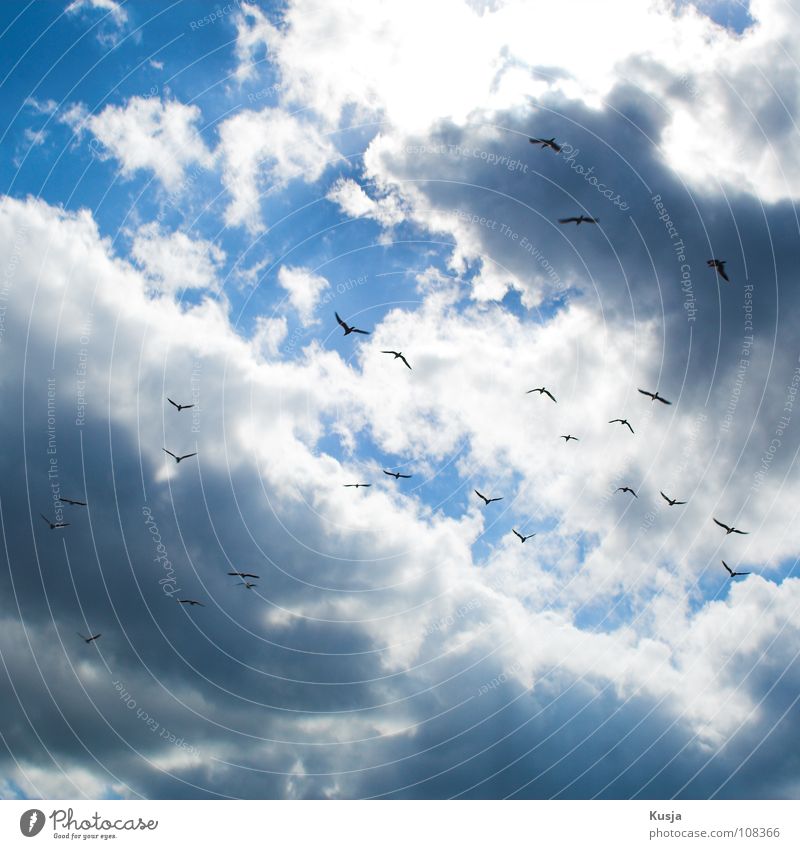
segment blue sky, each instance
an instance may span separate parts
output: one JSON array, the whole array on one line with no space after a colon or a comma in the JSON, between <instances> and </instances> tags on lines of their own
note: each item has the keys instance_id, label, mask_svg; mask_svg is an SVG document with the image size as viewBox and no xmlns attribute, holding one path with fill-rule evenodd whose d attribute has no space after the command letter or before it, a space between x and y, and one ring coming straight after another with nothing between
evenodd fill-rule
<instances>
[{"instance_id":1,"label":"blue sky","mask_svg":"<svg viewBox=\"0 0 800 849\"><path fill-rule=\"evenodd\" d=\"M2 6L0 232L6 258L0 286L0 372L8 416L0 498L4 552L0 578L0 796L58 798L796 798L799 776L784 753L796 738L800 690L796 521L800 352L794 314L800 168L796 144L798 8L782 2L570 5L535 9L528 2L356 4L352 9L311 0L280 3L62 1ZM371 334L344 336L334 312ZM561 153L531 145L528 138L553 136ZM234 570L258 574L253 589L237 585ZM598 224L562 225L559 217L593 215ZM652 403L640 389L659 390L672 404ZM749 532L725 536L714 517ZM706 264L724 258L729 283ZM161 449L197 456L176 464ZM382 351L404 351L411 370ZM484 507L473 490L503 499ZM70 524L51 531L39 514ZM558 401L527 392L545 385ZM103 634L86 645L75 632ZM166 398L195 406L178 413ZM608 421L629 418L635 433ZM412 474L396 482L383 469Z\"/></svg>"}]
</instances>

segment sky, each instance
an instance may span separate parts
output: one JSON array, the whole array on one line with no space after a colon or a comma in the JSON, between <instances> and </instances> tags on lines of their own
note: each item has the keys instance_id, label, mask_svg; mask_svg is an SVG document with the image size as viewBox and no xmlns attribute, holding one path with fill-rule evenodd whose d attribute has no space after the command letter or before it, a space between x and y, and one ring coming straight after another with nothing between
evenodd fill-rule
<instances>
[{"instance_id":1,"label":"sky","mask_svg":"<svg viewBox=\"0 0 800 849\"><path fill-rule=\"evenodd\" d=\"M520 0L208 2L24 1L0 5L0 264L0 378L4 407L0 483L0 799L283 798L786 799L800 796L800 584L798 562L800 335L797 331L800 162L796 120L800 98L799 0L546 2ZM337 315L368 334L344 333ZM257 574L249 588L231 571ZM552 137L560 151L530 143ZM583 214L597 223L559 223ZM707 261L724 260L725 280Z\"/></svg>"}]
</instances>

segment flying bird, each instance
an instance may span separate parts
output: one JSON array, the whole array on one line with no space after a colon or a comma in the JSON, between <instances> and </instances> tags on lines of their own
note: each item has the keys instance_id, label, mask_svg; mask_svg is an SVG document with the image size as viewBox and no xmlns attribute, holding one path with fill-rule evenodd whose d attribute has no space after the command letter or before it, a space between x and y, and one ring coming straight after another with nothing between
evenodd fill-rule
<instances>
[{"instance_id":1,"label":"flying bird","mask_svg":"<svg viewBox=\"0 0 800 849\"><path fill-rule=\"evenodd\" d=\"M714 522L719 526L726 530L726 535L730 535L732 533L736 533L742 535L746 535L750 532L745 532L735 528L736 527L729 526L719 521L712 517Z\"/></svg>"},{"instance_id":2,"label":"flying bird","mask_svg":"<svg viewBox=\"0 0 800 849\"><path fill-rule=\"evenodd\" d=\"M226 574L232 576L236 576L244 579L249 578L259 579L261 577L252 573L245 573L238 571L233 571Z\"/></svg>"},{"instance_id":3,"label":"flying bird","mask_svg":"<svg viewBox=\"0 0 800 849\"><path fill-rule=\"evenodd\" d=\"M238 585L245 587L247 589L252 589L252 588L257 586L257 584L251 582L245 581Z\"/></svg>"},{"instance_id":4,"label":"flying bird","mask_svg":"<svg viewBox=\"0 0 800 849\"><path fill-rule=\"evenodd\" d=\"M731 282L725 270L726 261L715 259L711 259L707 261L707 265L711 268L715 269L718 275L723 278L727 282Z\"/></svg>"},{"instance_id":5,"label":"flying bird","mask_svg":"<svg viewBox=\"0 0 800 849\"><path fill-rule=\"evenodd\" d=\"M369 487L372 485L369 483L357 483L353 484L350 484L342 485L346 488L350 487L354 488L365 487Z\"/></svg>"},{"instance_id":6,"label":"flying bird","mask_svg":"<svg viewBox=\"0 0 800 849\"><path fill-rule=\"evenodd\" d=\"M544 387L536 388L527 391L526 394L530 394L537 391L540 395L545 394L554 402L558 403L555 398L551 393L551 392Z\"/></svg>"},{"instance_id":7,"label":"flying bird","mask_svg":"<svg viewBox=\"0 0 800 849\"><path fill-rule=\"evenodd\" d=\"M344 334L345 336L355 332L361 334L369 335L369 331L362 330L355 327L348 325L335 311L335 316L338 323L344 330Z\"/></svg>"},{"instance_id":8,"label":"flying bird","mask_svg":"<svg viewBox=\"0 0 800 849\"><path fill-rule=\"evenodd\" d=\"M164 451L175 459L176 463L179 463L183 460L195 456L197 452L179 456L174 454L170 451L165 448L163 448Z\"/></svg>"},{"instance_id":9,"label":"flying bird","mask_svg":"<svg viewBox=\"0 0 800 849\"><path fill-rule=\"evenodd\" d=\"M69 499L64 497L59 497L58 501L65 503L76 506L87 506L85 502L74 500Z\"/></svg>"},{"instance_id":10,"label":"flying bird","mask_svg":"<svg viewBox=\"0 0 800 849\"><path fill-rule=\"evenodd\" d=\"M731 570L728 566L724 560L721 560L722 564L728 572L731 579L737 576L742 576L752 574L749 572L740 572Z\"/></svg>"},{"instance_id":11,"label":"flying bird","mask_svg":"<svg viewBox=\"0 0 800 849\"><path fill-rule=\"evenodd\" d=\"M402 352L388 351L382 351L382 353L389 354L393 354L395 359L401 359L406 366L411 370L411 366L405 358Z\"/></svg>"},{"instance_id":12,"label":"flying bird","mask_svg":"<svg viewBox=\"0 0 800 849\"><path fill-rule=\"evenodd\" d=\"M179 412L184 409L188 409L193 407L196 405L192 404L182 405L175 402L168 397L167 399Z\"/></svg>"},{"instance_id":13,"label":"flying bird","mask_svg":"<svg viewBox=\"0 0 800 849\"><path fill-rule=\"evenodd\" d=\"M578 227L582 222L587 223L594 224L598 223L599 219L582 215L558 219L558 222L562 224L575 223Z\"/></svg>"},{"instance_id":14,"label":"flying bird","mask_svg":"<svg viewBox=\"0 0 800 849\"><path fill-rule=\"evenodd\" d=\"M659 395L658 392L652 393L646 390L638 389L638 392L647 396L651 398L651 401L655 401L657 400L666 405L671 405L672 402L667 400Z\"/></svg>"},{"instance_id":15,"label":"flying bird","mask_svg":"<svg viewBox=\"0 0 800 849\"><path fill-rule=\"evenodd\" d=\"M567 443L571 440L577 441L581 441L577 438L569 434L567 435L561 435L560 438L564 438Z\"/></svg>"},{"instance_id":16,"label":"flying bird","mask_svg":"<svg viewBox=\"0 0 800 849\"><path fill-rule=\"evenodd\" d=\"M475 489L474 491L485 503L485 505L489 505L490 503L498 501L503 499L503 497L488 498Z\"/></svg>"},{"instance_id":17,"label":"flying bird","mask_svg":"<svg viewBox=\"0 0 800 849\"><path fill-rule=\"evenodd\" d=\"M412 477L412 475L406 474L402 474L398 472L394 472L385 470L383 470L384 474L394 477L396 479L408 479Z\"/></svg>"},{"instance_id":18,"label":"flying bird","mask_svg":"<svg viewBox=\"0 0 800 849\"><path fill-rule=\"evenodd\" d=\"M626 492L631 494L635 497L638 498L638 496L633 489L628 486L625 486L617 488L616 492Z\"/></svg>"},{"instance_id":19,"label":"flying bird","mask_svg":"<svg viewBox=\"0 0 800 849\"><path fill-rule=\"evenodd\" d=\"M680 501L672 499L667 496L661 490L660 495L667 501L670 506L683 505L688 503L684 501Z\"/></svg>"},{"instance_id":20,"label":"flying bird","mask_svg":"<svg viewBox=\"0 0 800 849\"><path fill-rule=\"evenodd\" d=\"M532 144L540 144L542 149L549 148L558 153L562 150L561 146L556 143L554 137L549 139L529 138L529 142Z\"/></svg>"},{"instance_id":21,"label":"flying bird","mask_svg":"<svg viewBox=\"0 0 800 849\"><path fill-rule=\"evenodd\" d=\"M102 636L101 633L87 637L79 632L75 632L84 640L84 642L88 644Z\"/></svg>"},{"instance_id":22,"label":"flying bird","mask_svg":"<svg viewBox=\"0 0 800 849\"><path fill-rule=\"evenodd\" d=\"M61 522L52 522L43 514L39 514L49 526L51 530L63 528L69 525L71 523Z\"/></svg>"},{"instance_id":23,"label":"flying bird","mask_svg":"<svg viewBox=\"0 0 800 849\"><path fill-rule=\"evenodd\" d=\"M627 419L617 418L608 422L611 423L620 423L628 427L632 434L634 431Z\"/></svg>"},{"instance_id":24,"label":"flying bird","mask_svg":"<svg viewBox=\"0 0 800 849\"><path fill-rule=\"evenodd\" d=\"M196 600L190 599L177 599L178 603L185 604L192 606L205 606L204 604Z\"/></svg>"},{"instance_id":25,"label":"flying bird","mask_svg":"<svg viewBox=\"0 0 800 849\"><path fill-rule=\"evenodd\" d=\"M512 528L513 533L520 539L521 543L525 543L529 539L537 534L523 535L519 533L519 532Z\"/></svg>"}]
</instances>

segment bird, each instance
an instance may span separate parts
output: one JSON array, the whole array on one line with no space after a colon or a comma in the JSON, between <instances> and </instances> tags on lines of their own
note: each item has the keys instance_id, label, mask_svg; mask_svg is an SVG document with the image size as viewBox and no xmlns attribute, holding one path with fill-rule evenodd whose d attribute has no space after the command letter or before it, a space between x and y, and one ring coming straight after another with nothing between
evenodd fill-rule
<instances>
[{"instance_id":1,"label":"bird","mask_svg":"<svg viewBox=\"0 0 800 849\"><path fill-rule=\"evenodd\" d=\"M357 483L353 484L347 484L343 486L346 488L351 487L355 488L364 487L369 487L372 485L369 483Z\"/></svg>"},{"instance_id":2,"label":"bird","mask_svg":"<svg viewBox=\"0 0 800 849\"><path fill-rule=\"evenodd\" d=\"M58 501L65 503L76 506L87 506L85 502L74 500L69 499L64 497L59 497Z\"/></svg>"},{"instance_id":3,"label":"bird","mask_svg":"<svg viewBox=\"0 0 800 849\"><path fill-rule=\"evenodd\" d=\"M663 491L660 491L661 496L667 501L670 506L683 505L688 502L675 500L670 498L663 493Z\"/></svg>"},{"instance_id":4,"label":"bird","mask_svg":"<svg viewBox=\"0 0 800 849\"><path fill-rule=\"evenodd\" d=\"M598 223L599 219L586 216L582 215L558 219L560 224L575 223L578 227L582 222L594 224Z\"/></svg>"},{"instance_id":5,"label":"bird","mask_svg":"<svg viewBox=\"0 0 800 849\"><path fill-rule=\"evenodd\" d=\"M238 571L233 571L226 574L232 576L236 576L242 578L251 578L258 579L261 577L252 573L245 573Z\"/></svg>"},{"instance_id":6,"label":"bird","mask_svg":"<svg viewBox=\"0 0 800 849\"><path fill-rule=\"evenodd\" d=\"M628 427L632 434L635 432L629 422L625 419L617 418L608 422L611 423L620 423Z\"/></svg>"},{"instance_id":7,"label":"bird","mask_svg":"<svg viewBox=\"0 0 800 849\"><path fill-rule=\"evenodd\" d=\"M163 448L164 451L175 459L176 463L180 463L182 459L183 460L195 456L197 452L179 456L174 454L170 451L165 448Z\"/></svg>"},{"instance_id":8,"label":"bird","mask_svg":"<svg viewBox=\"0 0 800 849\"><path fill-rule=\"evenodd\" d=\"M369 331L362 330L355 327L348 325L335 311L335 316L338 323L344 330L344 334L345 336L355 332L361 334L369 335Z\"/></svg>"},{"instance_id":9,"label":"bird","mask_svg":"<svg viewBox=\"0 0 800 849\"><path fill-rule=\"evenodd\" d=\"M567 442L571 441L569 440L580 441L579 438L574 437L570 434L566 435L561 435L560 438L564 438L566 442Z\"/></svg>"},{"instance_id":10,"label":"bird","mask_svg":"<svg viewBox=\"0 0 800 849\"><path fill-rule=\"evenodd\" d=\"M75 632L84 640L84 642L88 644L102 636L102 634L100 633L86 637L79 632Z\"/></svg>"},{"instance_id":11,"label":"bird","mask_svg":"<svg viewBox=\"0 0 800 849\"><path fill-rule=\"evenodd\" d=\"M243 581L239 586L243 586L247 589L252 589L252 588L257 586L257 584L251 582L245 581Z\"/></svg>"},{"instance_id":12,"label":"bird","mask_svg":"<svg viewBox=\"0 0 800 849\"><path fill-rule=\"evenodd\" d=\"M496 501L503 500L503 497L488 498L476 490L473 491L484 501L487 506L491 503Z\"/></svg>"},{"instance_id":13,"label":"bird","mask_svg":"<svg viewBox=\"0 0 800 849\"><path fill-rule=\"evenodd\" d=\"M624 486L617 488L616 492L626 492L631 494L638 499L638 496L634 490L628 486Z\"/></svg>"},{"instance_id":14,"label":"bird","mask_svg":"<svg viewBox=\"0 0 800 849\"><path fill-rule=\"evenodd\" d=\"M542 149L549 148L558 153L562 150L561 146L556 143L554 137L549 139L529 138L529 142L532 144L540 144Z\"/></svg>"},{"instance_id":15,"label":"bird","mask_svg":"<svg viewBox=\"0 0 800 849\"><path fill-rule=\"evenodd\" d=\"M190 599L177 599L178 603L185 604L192 606L205 606L204 604L196 600Z\"/></svg>"},{"instance_id":16,"label":"bird","mask_svg":"<svg viewBox=\"0 0 800 849\"><path fill-rule=\"evenodd\" d=\"M196 405L192 404L183 405L175 402L168 397L167 399L179 412L184 409L188 409L193 407Z\"/></svg>"},{"instance_id":17,"label":"bird","mask_svg":"<svg viewBox=\"0 0 800 849\"><path fill-rule=\"evenodd\" d=\"M523 535L519 533L519 532L512 528L513 533L520 539L521 543L525 543L529 539L537 534Z\"/></svg>"},{"instance_id":18,"label":"bird","mask_svg":"<svg viewBox=\"0 0 800 849\"><path fill-rule=\"evenodd\" d=\"M726 261L715 259L711 259L707 261L707 265L711 268L715 269L718 275L722 277L726 282L731 282L725 270Z\"/></svg>"},{"instance_id":19,"label":"bird","mask_svg":"<svg viewBox=\"0 0 800 849\"><path fill-rule=\"evenodd\" d=\"M735 533L743 535L746 535L750 532L745 532L735 528L736 527L729 526L719 521L712 517L714 522L719 526L726 530L726 535L730 535L731 533Z\"/></svg>"},{"instance_id":20,"label":"bird","mask_svg":"<svg viewBox=\"0 0 800 849\"><path fill-rule=\"evenodd\" d=\"M43 514L39 514L49 526L51 530L63 528L69 525L71 523L61 522L52 522Z\"/></svg>"},{"instance_id":21,"label":"bird","mask_svg":"<svg viewBox=\"0 0 800 849\"><path fill-rule=\"evenodd\" d=\"M412 368L408 362L405 358L402 352L388 351L382 351L382 353L389 354L393 354L395 359L401 359L410 370Z\"/></svg>"},{"instance_id":22,"label":"bird","mask_svg":"<svg viewBox=\"0 0 800 849\"><path fill-rule=\"evenodd\" d=\"M402 474L398 472L394 472L385 470L383 470L384 474L394 477L396 479L408 479L413 476L409 474Z\"/></svg>"},{"instance_id":23,"label":"bird","mask_svg":"<svg viewBox=\"0 0 800 849\"><path fill-rule=\"evenodd\" d=\"M553 402L557 403L556 399L549 390L544 387L536 388L527 391L526 394L530 394L537 391L540 395L545 394L550 397Z\"/></svg>"},{"instance_id":24,"label":"bird","mask_svg":"<svg viewBox=\"0 0 800 849\"><path fill-rule=\"evenodd\" d=\"M666 405L671 405L672 402L667 400L659 395L658 392L652 393L646 390L638 389L638 392L647 396L651 398L651 401L655 401L657 400Z\"/></svg>"},{"instance_id":25,"label":"bird","mask_svg":"<svg viewBox=\"0 0 800 849\"><path fill-rule=\"evenodd\" d=\"M749 572L739 572L731 570L728 566L726 562L722 559L722 564L729 573L731 579L737 576L742 576L752 574Z\"/></svg>"}]
</instances>

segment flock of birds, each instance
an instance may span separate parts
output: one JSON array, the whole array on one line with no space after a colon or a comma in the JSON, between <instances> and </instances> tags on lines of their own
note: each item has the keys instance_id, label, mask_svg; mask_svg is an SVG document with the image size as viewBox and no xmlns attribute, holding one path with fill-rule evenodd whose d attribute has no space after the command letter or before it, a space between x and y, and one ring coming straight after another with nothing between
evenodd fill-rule
<instances>
[{"instance_id":1,"label":"flock of birds","mask_svg":"<svg viewBox=\"0 0 800 849\"><path fill-rule=\"evenodd\" d=\"M226 574L241 580L238 585L250 591L258 585L254 582L260 579L258 574L234 570ZM559 224L598 224L598 218L581 214L558 219ZM369 335L371 332L349 324L334 311L336 320L346 336L353 334ZM553 138L530 138L529 142L551 150L558 154L562 148ZM730 283L725 267L726 261L718 259L708 259L707 263L725 282ZM726 531L726 535L735 534L744 535L748 533L712 517L715 524ZM68 527L71 522L51 521L45 514L40 514L52 532ZM638 388L638 392L667 406L673 403L655 392ZM384 350L380 352L392 356L394 360L400 360L411 371L412 367L402 351ZM526 394L538 393L541 397L545 395L554 403L558 403L555 397L546 386L529 389ZM197 456L197 452L185 454L176 454L164 447L163 451L175 460L176 465L187 459ZM503 497L487 497L475 488L474 493L483 501L484 508L495 502L503 501ZM176 600L181 605L205 607L205 603L193 598L181 598ZM614 418L609 423L629 428L631 435L636 433L627 418ZM87 507L87 502L60 497L56 501L70 506ZM410 479L412 475L384 469L384 474L397 480ZM684 505L689 502L670 498L661 490L660 494L670 507ZM732 570L723 559L722 564L731 579L752 573ZM168 397L167 401L179 412L193 408L195 404L180 404ZM512 527L513 534L523 543L535 537L535 533L525 534ZM87 645L102 637L101 633L86 636L78 631L78 635ZM625 485L617 488L615 492L639 497L632 487ZM372 486L370 482L344 483L345 488L367 488ZM572 434L563 434L559 436L567 443L581 440Z\"/></svg>"}]
</instances>

